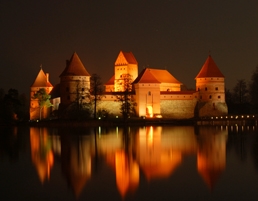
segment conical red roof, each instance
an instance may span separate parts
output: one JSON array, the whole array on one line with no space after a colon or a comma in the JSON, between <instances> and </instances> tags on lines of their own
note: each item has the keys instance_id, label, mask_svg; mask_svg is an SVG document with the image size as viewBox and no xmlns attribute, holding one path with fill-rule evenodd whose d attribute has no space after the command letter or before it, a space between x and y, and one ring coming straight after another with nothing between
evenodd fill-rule
<instances>
[{"instance_id":1,"label":"conical red roof","mask_svg":"<svg viewBox=\"0 0 258 201\"><path fill-rule=\"evenodd\" d=\"M90 75L85 68L79 57L76 52L72 55L72 56L68 64L65 69L61 74L60 77L63 76L90 76Z\"/></svg>"},{"instance_id":2,"label":"conical red roof","mask_svg":"<svg viewBox=\"0 0 258 201\"><path fill-rule=\"evenodd\" d=\"M224 76L219 69L214 61L210 55L209 55L205 62L200 71L196 77L197 78L214 77L224 77Z\"/></svg>"},{"instance_id":3,"label":"conical red roof","mask_svg":"<svg viewBox=\"0 0 258 201\"><path fill-rule=\"evenodd\" d=\"M32 87L53 87L51 83L49 82L48 78L42 69L41 68L34 82L31 86Z\"/></svg>"}]
</instances>

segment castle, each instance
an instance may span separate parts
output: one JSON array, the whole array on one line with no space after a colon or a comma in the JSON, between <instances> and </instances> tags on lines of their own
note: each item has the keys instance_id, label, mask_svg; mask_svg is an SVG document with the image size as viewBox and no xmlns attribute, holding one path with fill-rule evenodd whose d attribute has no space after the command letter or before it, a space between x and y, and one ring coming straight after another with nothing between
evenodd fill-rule
<instances>
[{"instance_id":1,"label":"castle","mask_svg":"<svg viewBox=\"0 0 258 201\"><path fill-rule=\"evenodd\" d=\"M135 108L136 116L149 118L158 117L180 119L189 119L195 117L202 117L220 115L224 115L228 113L228 109L225 100L225 78L210 55L209 55L201 69L195 78L196 82L196 90L182 90L182 83L176 79L173 75L166 70L162 69L146 68L138 74L138 63L134 56L131 52L120 51L114 65L114 74L105 85L105 91L102 95L101 100L97 102L97 110L107 110L113 116L122 117L120 109L121 103L118 99L118 94L126 90L127 85L126 80L130 80L130 95L136 103ZM53 106L50 110L45 108L43 115L44 119L48 117L51 111L63 110L76 101L80 101L81 103L90 102L90 78L91 76L85 68L78 55L74 53L69 61L67 61L65 69L60 75L60 83L54 86L49 81L49 75L40 70L34 82L31 86L30 113L30 119L34 120L39 118L39 106L37 100L33 99L34 93L41 88L45 88L47 93L51 93Z\"/></svg>"}]
</instances>

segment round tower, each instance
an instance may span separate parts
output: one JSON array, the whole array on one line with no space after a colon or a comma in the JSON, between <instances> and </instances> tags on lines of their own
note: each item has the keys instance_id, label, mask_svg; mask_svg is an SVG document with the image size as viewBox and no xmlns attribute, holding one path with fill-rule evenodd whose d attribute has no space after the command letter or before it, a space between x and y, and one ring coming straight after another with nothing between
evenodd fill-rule
<instances>
[{"instance_id":1,"label":"round tower","mask_svg":"<svg viewBox=\"0 0 258 201\"><path fill-rule=\"evenodd\" d=\"M78 53L74 53L71 58L67 63L66 67L60 76L60 89L61 105L63 108L70 105L72 103L76 102L80 103L89 102L90 79L90 75L85 68L77 54Z\"/></svg>"},{"instance_id":2,"label":"round tower","mask_svg":"<svg viewBox=\"0 0 258 201\"><path fill-rule=\"evenodd\" d=\"M228 109L225 100L225 81L224 83L225 78L224 76L219 69L212 58L211 55L209 55L197 76L196 75L195 81L196 79L196 92L197 90L199 94L198 109L199 115L200 117L209 116L224 115L228 113Z\"/></svg>"}]
</instances>

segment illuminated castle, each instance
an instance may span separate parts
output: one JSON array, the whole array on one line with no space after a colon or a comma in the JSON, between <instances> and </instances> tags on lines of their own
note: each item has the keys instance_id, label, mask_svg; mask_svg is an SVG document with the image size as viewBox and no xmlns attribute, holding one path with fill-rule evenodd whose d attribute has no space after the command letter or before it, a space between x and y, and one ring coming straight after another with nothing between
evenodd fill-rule
<instances>
[{"instance_id":1,"label":"illuminated castle","mask_svg":"<svg viewBox=\"0 0 258 201\"><path fill-rule=\"evenodd\" d=\"M138 63L134 56L131 52L126 52L120 51L114 66L114 74L105 85L105 92L97 105L97 110L105 110L114 116L121 116L120 105L122 104L117 99L117 94L123 92L128 85L127 81L129 80L131 94L136 104L135 109L137 117L148 117L146 118L158 117L178 119L187 119L195 117L199 117L219 115L224 115L228 113L227 106L225 100L225 88L224 77L210 55L208 57L195 79L196 81L196 90L190 91L181 91L182 83L177 80L173 75L166 70L162 69L146 68L138 74ZM56 85L51 93L53 98L54 110L67 108L72 103L76 101L85 102L89 102L90 86L90 75L75 52L68 62L66 67L60 76L60 83ZM40 75L45 73L40 71L39 74L31 88L31 94L35 94L35 89L32 89ZM37 88L47 87L48 78L45 74L45 82L42 82L42 86L37 86ZM31 114L31 119L38 118ZM31 111L33 106L31 103Z\"/></svg>"}]
</instances>

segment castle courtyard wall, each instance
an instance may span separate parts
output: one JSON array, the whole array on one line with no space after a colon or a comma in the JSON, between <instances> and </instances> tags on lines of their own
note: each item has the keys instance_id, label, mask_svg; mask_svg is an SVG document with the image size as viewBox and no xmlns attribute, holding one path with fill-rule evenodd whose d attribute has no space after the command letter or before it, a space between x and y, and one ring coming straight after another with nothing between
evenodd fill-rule
<instances>
[{"instance_id":1,"label":"castle courtyard wall","mask_svg":"<svg viewBox=\"0 0 258 201\"><path fill-rule=\"evenodd\" d=\"M193 99L189 100L189 99L187 100L161 100L160 104L161 114L163 118L183 119L189 119L194 117L195 109L197 103L197 99Z\"/></svg>"}]
</instances>

